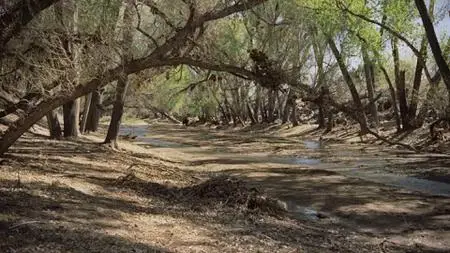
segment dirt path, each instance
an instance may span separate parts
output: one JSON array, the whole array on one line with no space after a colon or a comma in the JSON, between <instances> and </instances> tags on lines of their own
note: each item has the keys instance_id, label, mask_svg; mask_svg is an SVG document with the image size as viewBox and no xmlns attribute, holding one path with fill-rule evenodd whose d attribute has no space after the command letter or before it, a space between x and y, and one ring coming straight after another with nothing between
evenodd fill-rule
<instances>
[{"instance_id":1,"label":"dirt path","mask_svg":"<svg viewBox=\"0 0 450 253\"><path fill-rule=\"evenodd\" d=\"M214 131L204 128L188 128L167 124L151 124L150 131L152 140L138 138L137 143L123 142L124 152L114 152L93 142L100 140L101 133L78 141L49 141L45 137L28 134L21 139L0 164L0 252L444 252L448 251L450 202L448 198L407 191L350 177L320 166L315 159L323 158L317 149L305 148L305 143L300 139L293 141L286 132L264 130L252 132ZM275 217L262 213L253 213L225 206L200 205L201 200L183 199L171 194L175 188L185 191L218 174L235 175L273 196L283 199L291 213L286 217ZM286 161L287 154L298 153L302 164L296 165ZM299 129L288 133L302 135L309 128ZM128 182L128 175L133 175L136 180ZM132 131L148 131L138 127ZM313 142L306 145L317 145Z\"/></svg>"}]
</instances>

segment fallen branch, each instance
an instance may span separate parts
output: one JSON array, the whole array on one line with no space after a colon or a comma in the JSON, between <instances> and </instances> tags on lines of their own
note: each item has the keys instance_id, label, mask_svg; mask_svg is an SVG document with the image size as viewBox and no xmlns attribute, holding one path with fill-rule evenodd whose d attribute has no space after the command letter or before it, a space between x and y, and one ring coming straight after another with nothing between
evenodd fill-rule
<instances>
[{"instance_id":1,"label":"fallen branch","mask_svg":"<svg viewBox=\"0 0 450 253\"><path fill-rule=\"evenodd\" d=\"M417 149L410 145L399 142L392 141L388 139L369 129L368 132L368 134L370 134L379 140L380 140L390 145L397 145L413 151L418 153L421 152L417 150Z\"/></svg>"}]
</instances>

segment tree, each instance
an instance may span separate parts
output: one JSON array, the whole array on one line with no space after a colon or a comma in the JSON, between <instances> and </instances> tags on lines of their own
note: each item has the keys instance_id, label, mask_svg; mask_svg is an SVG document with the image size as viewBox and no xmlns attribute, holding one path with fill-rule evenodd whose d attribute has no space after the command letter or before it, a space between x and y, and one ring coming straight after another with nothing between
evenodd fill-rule
<instances>
[{"instance_id":1,"label":"tree","mask_svg":"<svg viewBox=\"0 0 450 253\"><path fill-rule=\"evenodd\" d=\"M125 98L129 83L128 78L128 74L122 71L118 79L117 83L115 99L112 115L108 130L107 135L104 142L111 145L114 148L118 148L117 139L118 138L121 121L124 109ZM123 22L122 33L122 50L121 64L123 67L130 61L131 57L131 48L133 40L133 33L132 29L133 17L133 12L135 1L133 0L124 0L123 4L124 6Z\"/></svg>"},{"instance_id":2,"label":"tree","mask_svg":"<svg viewBox=\"0 0 450 253\"><path fill-rule=\"evenodd\" d=\"M191 58L187 57L178 57L180 50L189 45L190 37L196 34L204 27L205 23L224 18L238 12L247 10L265 2L264 0L249 0L244 2L233 3L217 10L203 13L199 13L195 5L188 5L189 12L187 20L181 28L175 29L169 38L160 43L149 53L137 59L131 60L124 66L117 66L96 75L88 81L84 81L79 85L76 86L68 92L66 91L55 92L54 96L43 98L40 103L31 110L23 115L14 122L14 127L10 127L3 135L0 144L0 154L4 154L13 143L31 126L50 111L70 101L94 91L99 88L120 78L121 73L132 74L151 68L156 68L166 66L176 66L182 64L188 64Z\"/></svg>"},{"instance_id":3,"label":"tree","mask_svg":"<svg viewBox=\"0 0 450 253\"><path fill-rule=\"evenodd\" d=\"M444 57L438 40L428 11L425 4L423 0L415 0L416 6L420 14L429 44L437 65L439 69L441 75L447 88L448 92L449 105L450 107L450 70L448 65Z\"/></svg>"}]
</instances>

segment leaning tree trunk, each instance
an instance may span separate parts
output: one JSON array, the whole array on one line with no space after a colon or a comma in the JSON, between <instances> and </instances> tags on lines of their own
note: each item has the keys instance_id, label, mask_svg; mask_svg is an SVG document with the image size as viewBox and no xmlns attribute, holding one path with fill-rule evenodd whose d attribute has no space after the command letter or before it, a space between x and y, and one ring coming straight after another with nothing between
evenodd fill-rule
<instances>
[{"instance_id":1,"label":"leaning tree trunk","mask_svg":"<svg viewBox=\"0 0 450 253\"><path fill-rule=\"evenodd\" d=\"M419 95L422 78L422 73L425 67L427 56L427 37L425 34L422 39L420 50L420 54L423 56L423 60L418 58L416 63L416 67L414 76L413 87L409 109L408 113L410 122L415 122L413 127L418 127L422 124L415 124L418 122L416 117L419 98ZM430 0L429 5L429 16L432 21L434 20L434 14L435 0ZM444 54L445 56L445 51Z\"/></svg>"},{"instance_id":2,"label":"leaning tree trunk","mask_svg":"<svg viewBox=\"0 0 450 253\"><path fill-rule=\"evenodd\" d=\"M111 119L108 130L104 143L109 144L114 148L118 148L117 139L119 134L121 121L124 110L124 106L126 94L128 87L128 73L122 72L118 80L116 90L115 100L112 114ZM126 5L124 10L123 21L124 28L122 36L123 36L123 44L122 53L123 53L121 61L123 66L127 64L131 51L130 49L132 44L133 38L133 31L132 27L133 17L133 9L135 0L125 0L124 3Z\"/></svg>"},{"instance_id":3,"label":"leaning tree trunk","mask_svg":"<svg viewBox=\"0 0 450 253\"><path fill-rule=\"evenodd\" d=\"M62 136L60 123L58 117L57 112L54 110L53 110L46 115L49 131L50 139L61 139Z\"/></svg>"},{"instance_id":4,"label":"leaning tree trunk","mask_svg":"<svg viewBox=\"0 0 450 253\"><path fill-rule=\"evenodd\" d=\"M410 103L408 112L409 122L411 122L415 119L418 105L420 88L422 80L422 74L424 67L423 61L419 59L417 59L414 77ZM421 46L420 51L424 59L426 59L427 52L426 39L427 38L423 38L421 44ZM434 2L433 0L431 1Z\"/></svg>"},{"instance_id":5,"label":"leaning tree trunk","mask_svg":"<svg viewBox=\"0 0 450 253\"><path fill-rule=\"evenodd\" d=\"M450 100L450 69L443 54L433 26L433 24L425 4L423 0L415 0L416 6L420 14L429 44L437 65L442 76L444 82L447 89L449 102ZM450 106L450 103L447 105Z\"/></svg>"},{"instance_id":6,"label":"leaning tree trunk","mask_svg":"<svg viewBox=\"0 0 450 253\"><path fill-rule=\"evenodd\" d=\"M117 139L119 134L122 116L123 116L126 91L128 88L128 76L124 72L117 82L116 95L111 118L110 123L108 129L107 135L104 142L106 144L110 144L114 148L118 148Z\"/></svg>"},{"instance_id":7,"label":"leaning tree trunk","mask_svg":"<svg viewBox=\"0 0 450 253\"><path fill-rule=\"evenodd\" d=\"M367 122L366 116L363 110L363 106L357 90L355 85L351 77L345 64L344 60L335 43L332 37L328 37L327 40L331 50L336 59L345 81L350 91L353 101L355 108L355 117L358 122L360 126L361 134L365 134L369 132L369 128Z\"/></svg>"}]
</instances>

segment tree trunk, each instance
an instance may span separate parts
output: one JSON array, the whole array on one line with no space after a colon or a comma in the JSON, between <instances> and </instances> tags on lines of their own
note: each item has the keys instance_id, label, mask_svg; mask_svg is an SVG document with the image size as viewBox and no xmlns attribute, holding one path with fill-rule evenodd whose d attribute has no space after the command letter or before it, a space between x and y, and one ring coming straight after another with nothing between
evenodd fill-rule
<instances>
[{"instance_id":1,"label":"tree trunk","mask_svg":"<svg viewBox=\"0 0 450 253\"><path fill-rule=\"evenodd\" d=\"M374 79L375 81L374 75L375 75L374 71L374 67L372 62L365 47L363 45L362 50L362 51L364 66L364 70L369 101L374 101L375 97L374 92L375 94L374 87ZM378 114L376 102L372 102L369 106L370 106L370 110L371 118L372 123L375 127L379 125Z\"/></svg>"},{"instance_id":2,"label":"tree trunk","mask_svg":"<svg viewBox=\"0 0 450 253\"><path fill-rule=\"evenodd\" d=\"M449 95L448 99L450 100L450 70L445 58L443 55L441 48L434 29L432 21L429 15L425 4L423 0L415 0L416 6L420 14L429 44L437 65L441 74L443 80L448 91Z\"/></svg>"},{"instance_id":3,"label":"tree trunk","mask_svg":"<svg viewBox=\"0 0 450 253\"><path fill-rule=\"evenodd\" d=\"M328 119L326 127L326 131L324 132L328 133L332 131L334 123L333 114L331 110L328 110L327 113L327 117Z\"/></svg>"},{"instance_id":4,"label":"tree trunk","mask_svg":"<svg viewBox=\"0 0 450 253\"><path fill-rule=\"evenodd\" d=\"M119 134L122 116L123 116L126 91L128 88L128 77L124 72L117 82L115 100L107 134L104 143L109 144L114 148L118 148L117 138Z\"/></svg>"},{"instance_id":5,"label":"tree trunk","mask_svg":"<svg viewBox=\"0 0 450 253\"><path fill-rule=\"evenodd\" d=\"M72 17L71 23L64 23L64 18L66 14L65 9L62 2L57 3L55 6L55 16L59 19L61 28L62 30L71 31L72 34L66 34L67 38L63 38L66 42L65 48L66 52L71 58L76 74L75 78L72 83L72 85L77 86L79 85L80 69L80 65L79 63L81 55L80 49L78 45L70 40L70 36L78 33L78 28L79 10L76 2L72 0L68 1L70 13ZM79 135L79 124L80 102L78 98L73 101L71 101L63 105L64 133L64 137L72 137L77 138Z\"/></svg>"},{"instance_id":6,"label":"tree trunk","mask_svg":"<svg viewBox=\"0 0 450 253\"><path fill-rule=\"evenodd\" d=\"M420 53L424 60L418 58L416 63L416 67L414 77L412 94L411 95L411 99L408 112L409 116L409 122L415 121L416 117L418 103L419 99L419 95L422 78L422 73L426 63L427 55L427 38L424 34L421 44ZM429 5L429 15L432 21L434 19L434 12L435 0L430 0Z\"/></svg>"},{"instance_id":7,"label":"tree trunk","mask_svg":"<svg viewBox=\"0 0 450 253\"><path fill-rule=\"evenodd\" d=\"M269 121L268 117L268 113L267 106L265 104L265 99L261 99L260 104L261 104L260 108L262 120L263 122L268 123Z\"/></svg>"},{"instance_id":8,"label":"tree trunk","mask_svg":"<svg viewBox=\"0 0 450 253\"><path fill-rule=\"evenodd\" d=\"M47 120L49 131L50 139L57 139L57 140L61 139L62 136L60 123L58 117L57 112L54 110L53 110L47 114Z\"/></svg>"},{"instance_id":9,"label":"tree trunk","mask_svg":"<svg viewBox=\"0 0 450 253\"><path fill-rule=\"evenodd\" d=\"M408 113L408 109L406 96L405 79L405 71L403 70L399 72L399 76L397 82L397 93L399 101L399 105L401 118L403 130L407 130L411 129L411 126L409 120Z\"/></svg>"},{"instance_id":10,"label":"tree trunk","mask_svg":"<svg viewBox=\"0 0 450 253\"><path fill-rule=\"evenodd\" d=\"M256 94L254 110L254 114L256 122L257 124L259 121L259 115L261 111L261 88L258 84L256 87Z\"/></svg>"},{"instance_id":11,"label":"tree trunk","mask_svg":"<svg viewBox=\"0 0 450 253\"><path fill-rule=\"evenodd\" d=\"M79 99L75 99L74 101L71 101L63 105L63 109L64 129L64 137L72 137L77 138L79 135L78 126L79 128L79 118L80 106Z\"/></svg>"},{"instance_id":12,"label":"tree trunk","mask_svg":"<svg viewBox=\"0 0 450 253\"><path fill-rule=\"evenodd\" d=\"M101 91L99 90L95 90L97 91L92 92L91 103L89 111L87 118L86 128L86 132L91 132L89 131L96 132L98 129L99 123L101 115L101 109L100 111L101 101Z\"/></svg>"},{"instance_id":13,"label":"tree trunk","mask_svg":"<svg viewBox=\"0 0 450 253\"><path fill-rule=\"evenodd\" d=\"M395 82L397 98L399 103L401 123L401 129L406 130L410 128L410 124L408 121L409 117L408 116L408 108L406 96L406 90L404 76L405 78L403 71L400 70L400 63L398 45L398 39L394 36L391 41L392 48L392 52L394 63L394 70Z\"/></svg>"},{"instance_id":14,"label":"tree trunk","mask_svg":"<svg viewBox=\"0 0 450 253\"><path fill-rule=\"evenodd\" d=\"M290 89L288 94L287 97L284 109L283 108L282 119L282 123L284 124L288 122L290 114L291 109L293 106L293 91L294 90Z\"/></svg>"},{"instance_id":15,"label":"tree trunk","mask_svg":"<svg viewBox=\"0 0 450 253\"><path fill-rule=\"evenodd\" d=\"M353 101L355 108L355 113L356 119L360 126L361 134L365 134L369 132L369 128L367 122L365 114L363 110L363 106L360 98L354 83L348 71L343 58L338 49L334 41L331 37L328 37L327 40L332 52L336 59L345 81L350 91Z\"/></svg>"},{"instance_id":16,"label":"tree trunk","mask_svg":"<svg viewBox=\"0 0 450 253\"><path fill-rule=\"evenodd\" d=\"M396 95L395 89L389 76L385 68L381 66L380 67L384 75L385 79L388 84L391 97L391 101L392 103L395 120L396 120L397 132L401 131L401 123L400 116L398 111Z\"/></svg>"},{"instance_id":17,"label":"tree trunk","mask_svg":"<svg viewBox=\"0 0 450 253\"><path fill-rule=\"evenodd\" d=\"M252 111L251 107L249 103L246 103L248 116L249 116L252 126L253 125L257 123L255 116Z\"/></svg>"},{"instance_id":18,"label":"tree trunk","mask_svg":"<svg viewBox=\"0 0 450 253\"><path fill-rule=\"evenodd\" d=\"M269 90L268 93L268 103L267 107L268 111L268 119L269 123L273 123L276 119L275 115L276 95L276 91L274 90Z\"/></svg>"},{"instance_id":19,"label":"tree trunk","mask_svg":"<svg viewBox=\"0 0 450 253\"><path fill-rule=\"evenodd\" d=\"M299 124L297 117L297 107L295 103L295 101L292 108L291 119L290 119L293 125L294 126L298 126Z\"/></svg>"},{"instance_id":20,"label":"tree trunk","mask_svg":"<svg viewBox=\"0 0 450 253\"><path fill-rule=\"evenodd\" d=\"M325 116L325 111L323 103L323 101L320 101L318 105L319 109L318 110L318 128L320 129L325 128L326 121Z\"/></svg>"},{"instance_id":21,"label":"tree trunk","mask_svg":"<svg viewBox=\"0 0 450 253\"><path fill-rule=\"evenodd\" d=\"M126 94L128 87L128 73L122 72L119 77L117 84L114 104L111 119L106 137L104 143L109 144L114 148L118 148L117 138L119 134L121 121L124 110L124 106ZM121 61L123 66L127 64L129 60L131 51L131 47L133 40L133 30L132 26L133 18L133 9L135 0L124 0L123 4L125 5L125 8L123 16L123 29L122 33L123 41L122 53L122 57Z\"/></svg>"},{"instance_id":22,"label":"tree trunk","mask_svg":"<svg viewBox=\"0 0 450 253\"><path fill-rule=\"evenodd\" d=\"M413 83L413 87L412 91L408 114L409 120L409 122L412 122L415 118L416 116L418 103L419 99L419 95L422 78L422 74L424 66L421 60L419 58L416 63L416 65ZM426 59L427 51L426 38L422 38L421 46L420 51L423 56L424 59Z\"/></svg>"},{"instance_id":23,"label":"tree trunk","mask_svg":"<svg viewBox=\"0 0 450 253\"><path fill-rule=\"evenodd\" d=\"M85 97L84 109L82 117L82 120L80 126L80 133L85 133L88 117L88 116L90 112L91 103L92 99L92 93L91 93L86 96Z\"/></svg>"}]
</instances>

